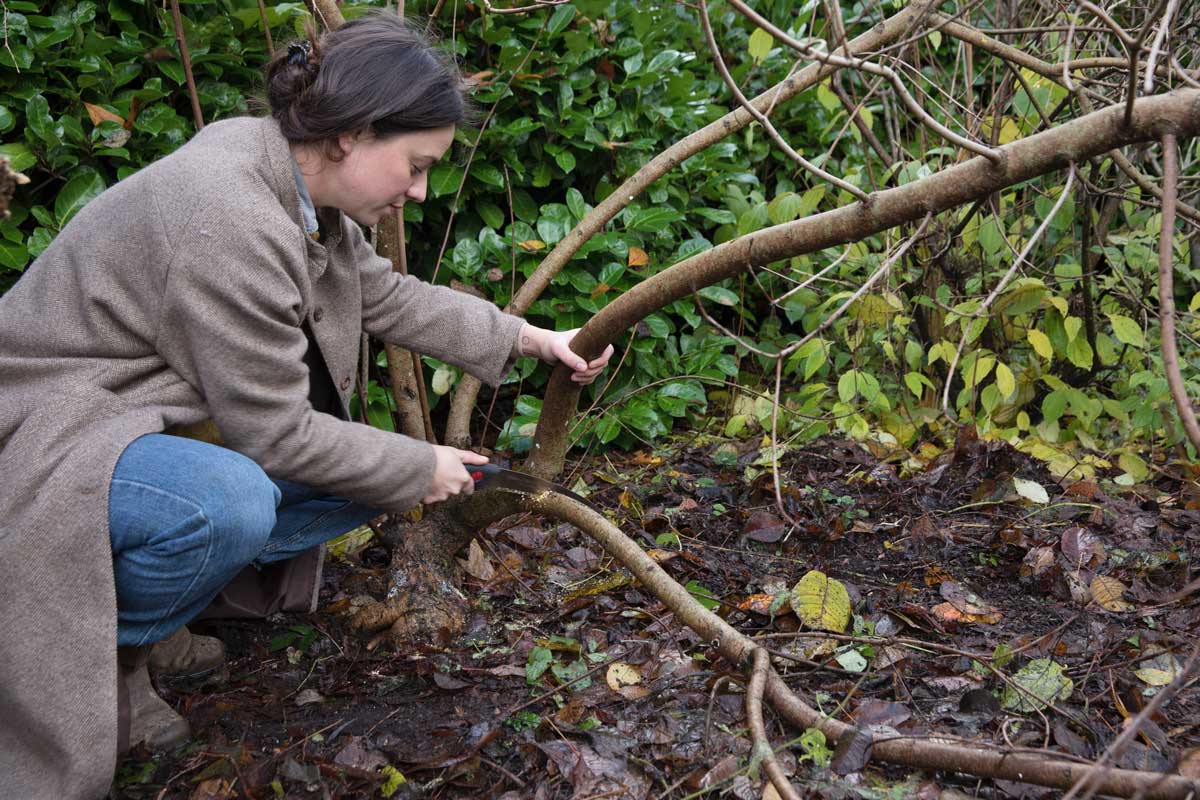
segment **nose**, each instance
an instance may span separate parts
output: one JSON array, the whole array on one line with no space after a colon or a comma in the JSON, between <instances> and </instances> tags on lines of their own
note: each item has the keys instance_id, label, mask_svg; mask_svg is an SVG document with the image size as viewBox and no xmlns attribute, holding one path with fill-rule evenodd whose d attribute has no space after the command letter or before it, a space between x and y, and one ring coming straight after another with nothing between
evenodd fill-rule
<instances>
[{"instance_id":1,"label":"nose","mask_svg":"<svg viewBox=\"0 0 1200 800\"><path fill-rule=\"evenodd\" d=\"M414 183L410 185L406 193L408 198L417 203L423 202L426 196L427 186L427 173L422 173Z\"/></svg>"}]
</instances>

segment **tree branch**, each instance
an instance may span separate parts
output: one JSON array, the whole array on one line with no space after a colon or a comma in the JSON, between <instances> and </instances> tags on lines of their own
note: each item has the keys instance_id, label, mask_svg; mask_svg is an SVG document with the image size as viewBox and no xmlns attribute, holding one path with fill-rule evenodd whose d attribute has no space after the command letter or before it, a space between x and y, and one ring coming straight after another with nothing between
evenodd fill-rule
<instances>
[{"instance_id":1,"label":"tree branch","mask_svg":"<svg viewBox=\"0 0 1200 800\"><path fill-rule=\"evenodd\" d=\"M728 242L685 260L657 274L617 298L595 315L573 340L573 346L584 358L593 358L627 328L650 313L698 289L759 265L862 239L889 228L967 203L1006 187L1053 171L1124 145L1160 137L1167 132L1186 138L1200 133L1200 90L1185 89L1138 99L1132 126L1123 125L1122 108L1105 108L1000 148L1005 157L999 167L982 156L948 168L923 179L874 194L870 206L856 203L779 226L768 228ZM538 474L557 475L566 451L566 427L576 408L578 393L565 369L557 368L549 384L528 468Z\"/></svg>"},{"instance_id":2,"label":"tree branch","mask_svg":"<svg viewBox=\"0 0 1200 800\"><path fill-rule=\"evenodd\" d=\"M658 179L690 157L750 124L754 119L746 109L739 108L672 145L645 164L582 219L551 251L513 297L505 310L513 314L524 315L558 273L584 244ZM869 52L897 38L919 22L929 10L936 7L938 0L915 0L906 7L849 42L848 49L853 53ZM835 72L837 68L824 64L812 64L793 76L768 89L749 102L762 113L770 113L769 109L816 85L819 81ZM455 394L447 424L445 442L462 448L470 444L469 421L481 384L471 376L464 376Z\"/></svg>"},{"instance_id":3,"label":"tree branch","mask_svg":"<svg viewBox=\"0 0 1200 800\"><path fill-rule=\"evenodd\" d=\"M1162 139L1164 165L1163 192L1159 254L1159 314L1163 363L1172 397L1187 435L1196 451L1200 454L1200 427L1188 396L1180 370L1175 331L1175 313L1173 275L1174 268L1173 257L1176 200L1178 189L1178 150L1176 136L1172 133L1166 133Z\"/></svg>"}]
</instances>

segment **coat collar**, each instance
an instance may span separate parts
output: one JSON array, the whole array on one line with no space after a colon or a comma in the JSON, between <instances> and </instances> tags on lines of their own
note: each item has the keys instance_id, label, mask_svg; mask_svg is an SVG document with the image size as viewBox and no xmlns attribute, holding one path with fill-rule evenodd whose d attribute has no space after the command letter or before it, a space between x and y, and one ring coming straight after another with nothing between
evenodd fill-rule
<instances>
[{"instance_id":1,"label":"coat collar","mask_svg":"<svg viewBox=\"0 0 1200 800\"><path fill-rule=\"evenodd\" d=\"M259 119L267 158L268 178L272 190L303 235L305 229L305 220L290 148L275 119L270 116ZM309 244L308 251L312 257L320 252L338 246L343 236L343 213L339 210L325 207L317 209L317 216L323 227L322 240L319 244L304 236ZM310 256L310 263L315 270L314 278L324 271L325 258L317 258L315 264Z\"/></svg>"}]
</instances>

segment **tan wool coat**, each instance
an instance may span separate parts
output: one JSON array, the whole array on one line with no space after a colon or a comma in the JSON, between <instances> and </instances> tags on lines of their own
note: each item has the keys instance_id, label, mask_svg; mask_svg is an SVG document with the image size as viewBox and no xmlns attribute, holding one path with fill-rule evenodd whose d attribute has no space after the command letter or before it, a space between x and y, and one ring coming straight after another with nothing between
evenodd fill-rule
<instances>
[{"instance_id":1,"label":"tan wool coat","mask_svg":"<svg viewBox=\"0 0 1200 800\"><path fill-rule=\"evenodd\" d=\"M358 226L335 210L321 210L325 236L319 245L302 233L298 191L286 140L272 119L241 118L211 124L180 150L110 188L81 211L0 301L0 795L24 798L98 798L107 792L116 761L117 715L116 617L107 502L113 468L123 449L139 435L212 419L227 446L255 460L270 476L300 482L386 510L406 510L422 497L432 479L433 451L429 445L312 410L303 324L310 328L343 404L353 391L361 331L452 363L493 385L503 377L521 321L474 297L397 275L367 244Z\"/></svg>"}]
</instances>

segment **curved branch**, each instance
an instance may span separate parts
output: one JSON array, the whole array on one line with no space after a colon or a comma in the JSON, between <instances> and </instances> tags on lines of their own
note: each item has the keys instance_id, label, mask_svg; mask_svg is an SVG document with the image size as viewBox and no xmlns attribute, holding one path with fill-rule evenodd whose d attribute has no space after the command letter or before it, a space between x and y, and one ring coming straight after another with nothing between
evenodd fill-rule
<instances>
[{"instance_id":1,"label":"curved branch","mask_svg":"<svg viewBox=\"0 0 1200 800\"><path fill-rule=\"evenodd\" d=\"M754 650L751 675L746 690L745 701L747 724L751 732L753 743L752 759L759 758L773 786L784 800L800 800L800 796L791 785L776 759L768 738L763 718L762 702L764 689L770 669L770 656L766 649L759 647Z\"/></svg>"},{"instance_id":2,"label":"curved branch","mask_svg":"<svg viewBox=\"0 0 1200 800\"><path fill-rule=\"evenodd\" d=\"M577 251L630 203L658 179L690 157L750 124L754 119L746 109L739 108L672 145L645 164L582 219L551 251L513 297L505 311L522 316ZM896 14L878 23L870 30L849 42L848 47L852 53L870 52L895 39L913 26L938 4L938 0L916 0ZM823 64L812 64L768 89L749 102L758 110L769 115L772 108L808 89L836 71L836 67ZM444 437L447 444L464 447L470 444L469 418L482 384L471 376L464 376L454 396Z\"/></svg>"},{"instance_id":3,"label":"curved branch","mask_svg":"<svg viewBox=\"0 0 1200 800\"><path fill-rule=\"evenodd\" d=\"M700 288L738 274L751 267L861 239L887 229L970 202L1004 188L1131 143L1159 138L1167 132L1186 138L1200 133L1200 90L1184 89L1140 99L1136 102L1133 126L1124 126L1121 107L1108 107L1002 147L1003 163L998 166L981 157L948 168L923 179L874 194L870 206L857 203L753 233L718 246L672 266L615 299L587 323L571 343L584 358L594 358L623 331L648 314ZM578 388L561 367L551 376L528 468L540 474L556 475L566 452L566 426L576 410Z\"/></svg>"},{"instance_id":4,"label":"curved branch","mask_svg":"<svg viewBox=\"0 0 1200 800\"><path fill-rule=\"evenodd\" d=\"M1161 333L1161 345L1164 368L1173 399L1186 433L1194 448L1200 453L1200 427L1188 396L1180 370L1175 331L1175 311L1173 281L1173 246L1178 176L1178 160L1176 135L1168 133L1162 137L1163 157L1163 194L1159 256L1159 314Z\"/></svg>"},{"instance_id":5,"label":"curved branch","mask_svg":"<svg viewBox=\"0 0 1200 800\"><path fill-rule=\"evenodd\" d=\"M572 524L591 537L620 562L682 622L719 649L724 659L744 669L759 646L699 603L636 544L598 512L561 494L547 492L524 497L523 504L530 510ZM921 739L898 737L876 739L872 752L876 759L891 763L1029 783L1064 789L1093 773L1092 765L1001 749L993 746L968 744L935 738ZM1200 780L1140 771L1115 769L1104 772L1095 782L1100 793L1128 797L1135 796L1165 800L1184 800L1200 792ZM789 722L801 728L819 728L832 743L854 733L854 726L826 717L802 701L775 672L768 670L765 694L772 707Z\"/></svg>"}]
</instances>

